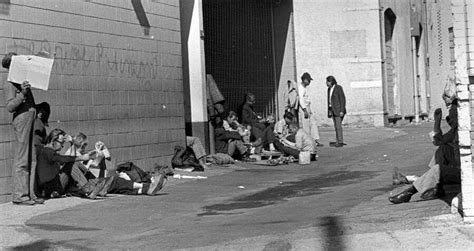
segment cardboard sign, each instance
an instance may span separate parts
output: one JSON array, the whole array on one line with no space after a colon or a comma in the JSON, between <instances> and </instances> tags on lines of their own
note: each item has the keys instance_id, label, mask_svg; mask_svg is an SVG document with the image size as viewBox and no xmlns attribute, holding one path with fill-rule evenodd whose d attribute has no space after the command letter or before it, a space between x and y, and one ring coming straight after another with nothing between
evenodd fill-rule
<instances>
[{"instance_id":1,"label":"cardboard sign","mask_svg":"<svg viewBox=\"0 0 474 251\"><path fill-rule=\"evenodd\" d=\"M48 90L50 77L52 68L54 62L54 58L47 58L38 56L26 55L20 55L18 56L13 56L9 70L8 81L20 84L27 80L30 83L31 87L43 90Z\"/></svg>"}]
</instances>

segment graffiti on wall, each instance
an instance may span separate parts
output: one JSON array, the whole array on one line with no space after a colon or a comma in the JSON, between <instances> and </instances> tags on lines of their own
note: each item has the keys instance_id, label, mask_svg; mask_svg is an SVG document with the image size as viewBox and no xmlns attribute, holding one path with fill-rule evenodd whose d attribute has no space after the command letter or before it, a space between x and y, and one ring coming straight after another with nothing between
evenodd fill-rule
<instances>
[{"instance_id":1,"label":"graffiti on wall","mask_svg":"<svg viewBox=\"0 0 474 251\"><path fill-rule=\"evenodd\" d=\"M102 43L98 43L94 46L87 46L68 44L63 44L53 43L46 40L42 41L14 41L7 49L20 54L26 54L33 55L43 50L53 53L56 61L54 65L53 72L73 72L76 70L82 70L86 71L92 67L96 67L97 71L106 76L113 76L119 74L120 76L134 78L155 79L157 78L160 65L160 60L157 53L151 53L147 59L138 58L134 55L138 52L104 47Z\"/></svg>"}]
</instances>

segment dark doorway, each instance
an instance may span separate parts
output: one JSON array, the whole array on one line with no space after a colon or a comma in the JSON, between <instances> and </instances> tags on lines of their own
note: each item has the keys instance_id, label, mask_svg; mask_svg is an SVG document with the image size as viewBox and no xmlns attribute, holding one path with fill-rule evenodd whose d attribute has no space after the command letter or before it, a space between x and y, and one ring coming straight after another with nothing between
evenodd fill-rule
<instances>
[{"instance_id":1,"label":"dark doorway","mask_svg":"<svg viewBox=\"0 0 474 251\"><path fill-rule=\"evenodd\" d=\"M266 114L275 112L275 96L276 90L273 30L272 7L275 1L265 0L203 0L203 12L206 73L212 75L226 99L226 110L235 110L242 103L245 93L251 92L256 95L257 101L254 106L256 111Z\"/></svg>"}]
</instances>

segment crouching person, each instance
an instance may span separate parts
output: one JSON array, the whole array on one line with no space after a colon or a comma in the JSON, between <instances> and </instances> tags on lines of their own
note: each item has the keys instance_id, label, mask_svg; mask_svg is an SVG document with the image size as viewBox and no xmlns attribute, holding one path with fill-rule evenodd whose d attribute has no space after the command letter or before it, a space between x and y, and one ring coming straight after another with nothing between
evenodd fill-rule
<instances>
[{"instance_id":1,"label":"crouching person","mask_svg":"<svg viewBox=\"0 0 474 251\"><path fill-rule=\"evenodd\" d=\"M289 155L299 159L301 153L310 155L312 160L316 160L317 147L316 143L309 134L299 127L296 122L290 122L289 125L289 130L292 135L294 135L295 141L294 143L290 141L286 138L280 139L280 141L276 141L275 146L277 149L287 155Z\"/></svg>"},{"instance_id":2,"label":"crouching person","mask_svg":"<svg viewBox=\"0 0 474 251\"><path fill-rule=\"evenodd\" d=\"M46 138L45 146L41 148L37 158L37 172L39 189L44 191L45 197L50 198L56 198L60 197L66 193L66 188L69 183L75 182L77 186L83 193L87 197L91 199L95 199L98 193L104 188L105 180L93 182L88 181L79 167L80 161L86 161L90 159L90 155L86 154L79 156L68 156L62 155L58 152L63 148L64 143L70 141L71 137L67 135L62 129L53 129Z\"/></svg>"}]
</instances>

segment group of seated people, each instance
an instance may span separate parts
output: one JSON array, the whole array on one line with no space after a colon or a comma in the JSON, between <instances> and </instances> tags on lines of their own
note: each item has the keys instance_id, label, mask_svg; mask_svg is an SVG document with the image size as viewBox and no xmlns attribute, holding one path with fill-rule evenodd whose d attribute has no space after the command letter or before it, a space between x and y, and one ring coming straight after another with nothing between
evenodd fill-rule
<instances>
[{"instance_id":1,"label":"group of seated people","mask_svg":"<svg viewBox=\"0 0 474 251\"><path fill-rule=\"evenodd\" d=\"M105 160L110 157L106 148L102 142L96 142L94 151L86 151L87 144L87 136L82 133L78 133L73 137L67 134L61 129L55 128L48 134L46 134L45 126L49 115L49 105L46 103L42 103L37 106L38 115L35 123L34 134L34 144L37 150L37 158L35 191L40 197L47 198L56 198L63 197L68 194L80 196L94 199L98 196L106 196L107 194L150 195L154 195L163 188L167 178L167 174L165 168L160 169L157 174L151 175L146 173L137 177L129 176L125 174L118 175L116 172L104 178L105 164ZM91 167L101 168L101 172L98 179L90 170Z\"/></svg>"},{"instance_id":2,"label":"group of seated people","mask_svg":"<svg viewBox=\"0 0 474 251\"><path fill-rule=\"evenodd\" d=\"M239 107L240 121L237 113L233 111L220 113L212 118L212 122L214 127L215 143L215 150L219 153L225 153L243 161L255 161L255 159L250 157L252 153L257 155L262 153L263 150L278 151L287 156L292 156L296 159L300 159L301 153L305 153L315 159L317 148L316 143L309 134L300 128L293 113L286 111L282 119L276 122L272 116L265 118L261 116L254 110L253 105L255 102L255 95L251 93L247 93L243 104Z\"/></svg>"}]
</instances>

